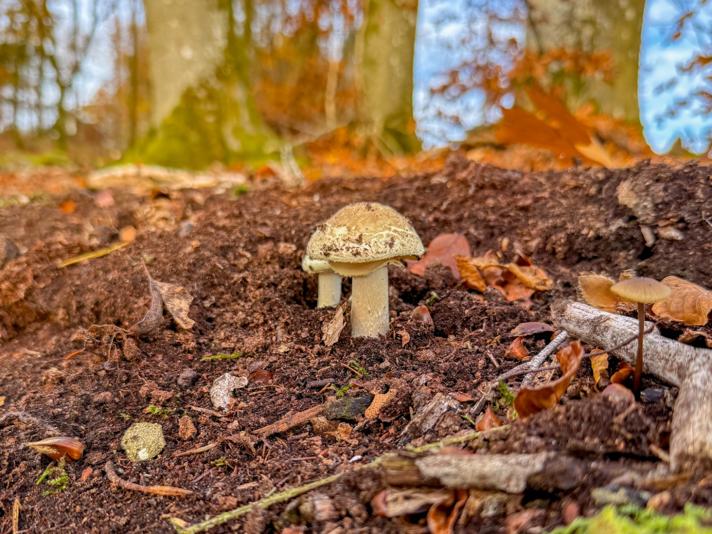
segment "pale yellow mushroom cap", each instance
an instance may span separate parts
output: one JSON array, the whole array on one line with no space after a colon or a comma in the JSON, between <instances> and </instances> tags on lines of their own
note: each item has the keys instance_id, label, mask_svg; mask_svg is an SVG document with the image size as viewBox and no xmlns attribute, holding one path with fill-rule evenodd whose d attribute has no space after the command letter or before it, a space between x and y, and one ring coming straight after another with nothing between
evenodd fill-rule
<instances>
[{"instance_id":1,"label":"pale yellow mushroom cap","mask_svg":"<svg viewBox=\"0 0 712 534\"><path fill-rule=\"evenodd\" d=\"M317 227L307 246L307 255L316 260L325 260L338 272L342 272L348 276L358 276L363 271L369 271L390 261L421 256L424 252L423 244L409 221L403 216L390 207L377 203L360 202L346 206L337 212L329 219ZM350 269L347 265L354 265Z\"/></svg>"},{"instance_id":2,"label":"pale yellow mushroom cap","mask_svg":"<svg viewBox=\"0 0 712 534\"><path fill-rule=\"evenodd\" d=\"M638 303L649 304L657 302L665 299L669 296L671 291L669 287L662 283L651 278L643 277L636 277L624 280L617 283L610 287L610 291L624 300Z\"/></svg>"},{"instance_id":3,"label":"pale yellow mushroom cap","mask_svg":"<svg viewBox=\"0 0 712 534\"><path fill-rule=\"evenodd\" d=\"M332 268L330 267L329 263L323 260L316 260L305 254L302 261L302 268L305 272L315 274L326 272L331 272Z\"/></svg>"}]
</instances>

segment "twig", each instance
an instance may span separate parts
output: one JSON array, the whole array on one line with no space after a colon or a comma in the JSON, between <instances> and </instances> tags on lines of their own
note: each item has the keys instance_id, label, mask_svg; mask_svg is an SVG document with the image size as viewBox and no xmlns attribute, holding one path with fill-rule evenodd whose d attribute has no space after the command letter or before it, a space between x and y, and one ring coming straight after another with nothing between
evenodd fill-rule
<instances>
[{"instance_id":1,"label":"twig","mask_svg":"<svg viewBox=\"0 0 712 534\"><path fill-rule=\"evenodd\" d=\"M20 500L17 496L14 500L12 508L12 534L19 534L20 517L21 505Z\"/></svg>"},{"instance_id":2,"label":"twig","mask_svg":"<svg viewBox=\"0 0 712 534\"><path fill-rule=\"evenodd\" d=\"M225 414L223 414L213 410L192 405L187 406L193 410L202 413L216 417L221 418L225 417Z\"/></svg>"},{"instance_id":3,"label":"twig","mask_svg":"<svg viewBox=\"0 0 712 534\"><path fill-rule=\"evenodd\" d=\"M58 262L57 266L60 268L64 268L69 266L87 261L105 256L115 251L125 247L130 243L128 242L117 242L107 247L75 256Z\"/></svg>"},{"instance_id":4,"label":"twig","mask_svg":"<svg viewBox=\"0 0 712 534\"><path fill-rule=\"evenodd\" d=\"M115 472L112 461L108 461L105 465L105 470L107 477L111 483L115 484L120 487L127 490L162 496L171 496L178 497L190 495L193 493L192 491L172 486L145 486L130 482L123 479L118 476Z\"/></svg>"},{"instance_id":5,"label":"twig","mask_svg":"<svg viewBox=\"0 0 712 534\"><path fill-rule=\"evenodd\" d=\"M539 368L556 349L568 339L568 333L564 330L556 336L535 356L528 362L528 368L533 370ZM525 385L530 379L532 375L529 375L524 378L523 385Z\"/></svg>"},{"instance_id":6,"label":"twig","mask_svg":"<svg viewBox=\"0 0 712 534\"><path fill-rule=\"evenodd\" d=\"M260 437L265 438L277 433L283 432L307 422L309 420L321 414L325 407L323 404L322 404L297 413L295 414L284 417L276 422L256 430L254 433Z\"/></svg>"},{"instance_id":7,"label":"twig","mask_svg":"<svg viewBox=\"0 0 712 534\"><path fill-rule=\"evenodd\" d=\"M209 451L217 447L220 443L219 441L217 442L210 443L204 446L199 447L184 451L179 451L174 453L173 456L175 458L197 454Z\"/></svg>"}]
</instances>

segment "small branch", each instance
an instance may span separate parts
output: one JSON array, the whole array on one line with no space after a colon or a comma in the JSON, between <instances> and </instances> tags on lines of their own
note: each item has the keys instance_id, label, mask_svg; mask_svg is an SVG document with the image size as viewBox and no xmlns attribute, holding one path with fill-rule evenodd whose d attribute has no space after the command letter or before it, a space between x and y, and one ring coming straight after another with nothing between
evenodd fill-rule
<instances>
[{"instance_id":1,"label":"small branch","mask_svg":"<svg viewBox=\"0 0 712 534\"><path fill-rule=\"evenodd\" d=\"M203 446L191 449L184 451L179 451L173 454L173 457L176 458L207 452L217 447L221 442L214 442Z\"/></svg>"},{"instance_id":2,"label":"small branch","mask_svg":"<svg viewBox=\"0 0 712 534\"><path fill-rule=\"evenodd\" d=\"M300 425L321 414L326 406L323 405L318 405L295 414L284 417L276 422L261 428L253 433L263 438L269 437L274 434L281 433Z\"/></svg>"},{"instance_id":3,"label":"small branch","mask_svg":"<svg viewBox=\"0 0 712 534\"><path fill-rule=\"evenodd\" d=\"M126 490L162 496L167 496L180 497L193 494L192 491L171 486L145 486L127 481L119 477L115 471L111 461L107 461L105 468L106 475L110 482Z\"/></svg>"},{"instance_id":4,"label":"small branch","mask_svg":"<svg viewBox=\"0 0 712 534\"><path fill-rule=\"evenodd\" d=\"M18 534L20 531L19 527L20 525L20 518L21 504L20 499L16 497L13 502L12 511L12 520L11 518L12 526L12 534Z\"/></svg>"},{"instance_id":5,"label":"small branch","mask_svg":"<svg viewBox=\"0 0 712 534\"><path fill-rule=\"evenodd\" d=\"M537 369L541 366L556 349L568 339L568 333L564 330L555 337L535 356L528 362L528 368L532 370ZM523 380L523 386L529 381L530 377L529 375Z\"/></svg>"}]
</instances>

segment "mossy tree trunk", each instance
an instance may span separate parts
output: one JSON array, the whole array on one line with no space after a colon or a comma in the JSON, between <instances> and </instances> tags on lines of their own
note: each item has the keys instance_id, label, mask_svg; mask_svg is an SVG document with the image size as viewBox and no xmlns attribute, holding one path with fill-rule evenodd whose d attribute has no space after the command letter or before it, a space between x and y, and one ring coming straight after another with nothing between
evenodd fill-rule
<instances>
[{"instance_id":1,"label":"mossy tree trunk","mask_svg":"<svg viewBox=\"0 0 712 534\"><path fill-rule=\"evenodd\" d=\"M530 50L543 53L558 49L578 51L588 54L599 52L609 52L613 63L613 75L611 80L593 79L577 73L553 73L553 81L563 84L567 91L570 107L575 108L587 102L594 102L599 111L632 123L639 122L638 96L637 91L642 24L645 0L528 0L529 12L529 22L527 30L527 45Z\"/></svg>"},{"instance_id":2,"label":"mossy tree trunk","mask_svg":"<svg viewBox=\"0 0 712 534\"><path fill-rule=\"evenodd\" d=\"M226 163L258 163L279 153L280 141L264 122L256 107L249 83L251 75L251 28L252 0L243 0L241 27L238 32L233 0L144 0L149 42L149 56L152 91L152 130L130 153L129 158L164 165L197 168L206 166L216 161Z\"/></svg>"},{"instance_id":3,"label":"mossy tree trunk","mask_svg":"<svg viewBox=\"0 0 712 534\"><path fill-rule=\"evenodd\" d=\"M413 68L418 0L364 0L364 21L357 37L356 50L356 76L360 99L357 114L357 124L360 130L388 152L397 153L414 151L420 147L415 135L412 105L413 83Z\"/></svg>"}]
</instances>

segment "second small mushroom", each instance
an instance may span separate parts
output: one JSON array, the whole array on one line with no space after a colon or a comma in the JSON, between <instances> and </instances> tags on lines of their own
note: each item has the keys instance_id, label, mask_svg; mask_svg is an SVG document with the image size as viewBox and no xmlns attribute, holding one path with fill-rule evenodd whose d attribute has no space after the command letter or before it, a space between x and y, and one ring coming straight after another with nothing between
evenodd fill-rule
<instances>
[{"instance_id":1,"label":"second small mushroom","mask_svg":"<svg viewBox=\"0 0 712 534\"><path fill-rule=\"evenodd\" d=\"M307 246L307 255L313 259L326 261L334 272L342 276L352 277L351 320L353 337L376 337L386 334L389 328L388 282L388 264L419 257L424 253L424 247L419 237L408 220L390 207L376 203L361 202L344 207L316 229Z\"/></svg>"},{"instance_id":2,"label":"second small mushroom","mask_svg":"<svg viewBox=\"0 0 712 534\"><path fill-rule=\"evenodd\" d=\"M340 303L341 297L341 287L342 283L341 276L333 271L327 261L312 259L306 254L302 261L302 269L306 272L318 275L318 295L317 308L336 307Z\"/></svg>"}]
</instances>

